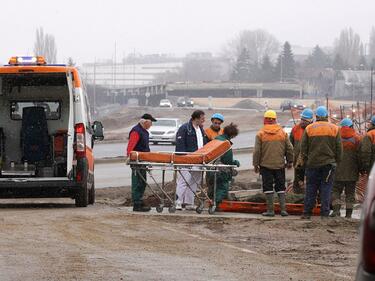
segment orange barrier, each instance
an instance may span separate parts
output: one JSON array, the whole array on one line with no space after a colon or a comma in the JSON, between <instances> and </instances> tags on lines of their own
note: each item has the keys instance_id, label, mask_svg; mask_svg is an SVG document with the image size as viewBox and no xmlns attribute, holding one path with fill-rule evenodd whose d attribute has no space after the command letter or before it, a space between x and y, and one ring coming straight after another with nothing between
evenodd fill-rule
<instances>
[{"instance_id":1,"label":"orange barrier","mask_svg":"<svg viewBox=\"0 0 375 281\"><path fill-rule=\"evenodd\" d=\"M130 161L139 161L159 163L164 163L187 164L198 164L209 163L222 155L230 149L231 145L229 141L212 140L200 149L194 152L185 155L181 155L171 152L172 153L164 152L138 152L132 151L130 155Z\"/></svg>"},{"instance_id":2,"label":"orange barrier","mask_svg":"<svg viewBox=\"0 0 375 281\"><path fill-rule=\"evenodd\" d=\"M218 207L218 211L229 212L252 213L259 214L267 211L266 203L245 202L239 201L228 201L224 200ZM287 203L286 206L287 212L292 215L303 215L303 204L295 204ZM313 209L313 215L320 215L320 205L319 205ZM275 212L280 214L280 207L278 203L275 203Z\"/></svg>"}]
</instances>

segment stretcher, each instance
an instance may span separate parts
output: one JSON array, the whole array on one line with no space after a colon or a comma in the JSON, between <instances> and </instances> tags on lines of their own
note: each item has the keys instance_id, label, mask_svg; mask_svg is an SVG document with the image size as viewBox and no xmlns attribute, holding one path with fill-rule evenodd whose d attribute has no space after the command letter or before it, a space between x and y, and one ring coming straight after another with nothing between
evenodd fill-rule
<instances>
[{"instance_id":1,"label":"stretcher","mask_svg":"<svg viewBox=\"0 0 375 281\"><path fill-rule=\"evenodd\" d=\"M225 212L232 212L251 213L260 214L267 211L267 207L266 203L247 202L239 201L232 201L224 200L218 207L219 210ZM286 210L289 214L294 215L302 215L304 207L303 204L298 204L286 203ZM312 214L316 216L320 215L320 205L318 205L313 209ZM277 213L280 213L280 207L278 203L274 204L276 214Z\"/></svg>"},{"instance_id":2,"label":"stretcher","mask_svg":"<svg viewBox=\"0 0 375 281\"><path fill-rule=\"evenodd\" d=\"M196 209L196 213L202 213L206 202L208 202L208 213L213 214L216 209L216 202L215 198L216 190L216 181L217 173L223 171L234 170L237 166L221 164L219 160L221 156L231 149L231 145L229 141L213 140L198 150L192 153L184 152L143 152L131 151L128 163L132 169L146 185L160 202L156 209L160 214L168 204L168 211L173 214L176 210L176 183L177 175L181 177L198 202ZM203 185L204 172L213 173L214 177L214 197L210 198ZM182 171L197 172L201 173L201 179L200 183L194 182L198 188L197 192L193 189L184 175ZM173 173L173 182L174 189L173 194L169 194L166 190L165 176L167 172ZM161 185L156 179L154 172L161 171L162 175ZM154 184L154 186L148 183L146 178L142 175L141 170L144 170Z\"/></svg>"}]
</instances>

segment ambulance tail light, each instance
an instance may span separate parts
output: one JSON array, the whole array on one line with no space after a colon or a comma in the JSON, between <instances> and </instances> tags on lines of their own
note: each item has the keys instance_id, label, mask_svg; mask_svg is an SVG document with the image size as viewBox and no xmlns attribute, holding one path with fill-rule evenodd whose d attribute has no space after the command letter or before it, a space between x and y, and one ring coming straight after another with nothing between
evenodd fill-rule
<instances>
[{"instance_id":1,"label":"ambulance tail light","mask_svg":"<svg viewBox=\"0 0 375 281\"><path fill-rule=\"evenodd\" d=\"M79 123L75 125L75 138L76 142L75 149L76 157L78 158L82 158L86 156L86 151L85 132L85 127L83 123Z\"/></svg>"}]
</instances>

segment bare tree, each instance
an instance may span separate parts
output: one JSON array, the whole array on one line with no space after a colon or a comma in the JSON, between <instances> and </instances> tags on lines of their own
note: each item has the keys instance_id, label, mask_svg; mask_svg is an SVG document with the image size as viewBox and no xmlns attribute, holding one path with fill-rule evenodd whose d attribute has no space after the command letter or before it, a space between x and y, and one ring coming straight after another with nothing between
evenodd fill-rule
<instances>
[{"instance_id":1,"label":"bare tree","mask_svg":"<svg viewBox=\"0 0 375 281\"><path fill-rule=\"evenodd\" d=\"M360 58L361 46L361 40L358 34L354 32L352 28L348 28L341 31L340 36L335 41L335 47L334 51L335 55L339 55L343 60L345 66L353 68L353 67L357 66Z\"/></svg>"},{"instance_id":2,"label":"bare tree","mask_svg":"<svg viewBox=\"0 0 375 281\"><path fill-rule=\"evenodd\" d=\"M53 35L46 33L45 35L43 28L41 27L36 30L36 40L34 44L34 51L35 55L40 56L44 56L47 62L50 63L56 63L57 51L55 41L55 39Z\"/></svg>"},{"instance_id":3,"label":"bare tree","mask_svg":"<svg viewBox=\"0 0 375 281\"><path fill-rule=\"evenodd\" d=\"M278 53L280 46L279 42L275 36L265 30L261 29L257 29L255 30L245 30L241 31L238 35L225 46L224 51L224 55L228 57L234 61L238 58L243 50L246 49L248 50L251 63L255 65L260 65L265 55L266 56L271 57Z\"/></svg>"}]
</instances>

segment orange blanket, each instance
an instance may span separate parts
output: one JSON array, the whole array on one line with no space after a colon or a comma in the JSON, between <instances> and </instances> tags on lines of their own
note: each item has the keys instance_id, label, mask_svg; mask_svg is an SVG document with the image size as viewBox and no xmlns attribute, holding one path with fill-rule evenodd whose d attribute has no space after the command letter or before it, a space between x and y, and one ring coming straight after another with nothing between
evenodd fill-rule
<instances>
[{"instance_id":1,"label":"orange blanket","mask_svg":"<svg viewBox=\"0 0 375 281\"><path fill-rule=\"evenodd\" d=\"M231 145L229 141L212 140L200 149L194 152L185 155L181 155L172 153L165 152L138 152L132 151L130 155L130 161L140 161L160 163L190 164L198 164L209 163L222 155L230 149ZM138 158L136 157L138 153Z\"/></svg>"}]
</instances>

